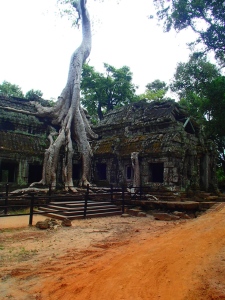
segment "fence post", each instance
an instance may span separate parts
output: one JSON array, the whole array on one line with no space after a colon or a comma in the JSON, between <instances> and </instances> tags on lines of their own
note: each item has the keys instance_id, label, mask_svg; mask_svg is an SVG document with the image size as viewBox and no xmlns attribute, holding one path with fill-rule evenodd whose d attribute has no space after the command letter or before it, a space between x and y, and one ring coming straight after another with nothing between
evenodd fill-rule
<instances>
[{"instance_id":1,"label":"fence post","mask_svg":"<svg viewBox=\"0 0 225 300\"><path fill-rule=\"evenodd\" d=\"M86 218L87 210L87 206L89 194L89 185L87 185L87 189L85 195L84 211L84 220Z\"/></svg>"},{"instance_id":2,"label":"fence post","mask_svg":"<svg viewBox=\"0 0 225 300\"><path fill-rule=\"evenodd\" d=\"M34 199L35 193L30 193L31 197L30 210L29 222L29 226L31 226L33 221L33 215L34 203Z\"/></svg>"},{"instance_id":3,"label":"fence post","mask_svg":"<svg viewBox=\"0 0 225 300\"><path fill-rule=\"evenodd\" d=\"M6 187L5 202L4 214L7 215L8 211L8 197L9 189L9 185L7 182Z\"/></svg>"},{"instance_id":4,"label":"fence post","mask_svg":"<svg viewBox=\"0 0 225 300\"><path fill-rule=\"evenodd\" d=\"M122 213L124 214L125 198L125 194L124 196L125 189L123 185L122 187Z\"/></svg>"},{"instance_id":5,"label":"fence post","mask_svg":"<svg viewBox=\"0 0 225 300\"><path fill-rule=\"evenodd\" d=\"M113 201L113 185L111 184L110 193L110 197L112 203Z\"/></svg>"}]
</instances>

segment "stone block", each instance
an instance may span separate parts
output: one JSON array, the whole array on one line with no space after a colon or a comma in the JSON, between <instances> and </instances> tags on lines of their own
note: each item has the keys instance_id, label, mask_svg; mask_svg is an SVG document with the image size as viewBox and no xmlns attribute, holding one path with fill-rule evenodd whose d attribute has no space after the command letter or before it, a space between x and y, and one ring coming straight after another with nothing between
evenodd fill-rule
<instances>
[{"instance_id":1,"label":"stone block","mask_svg":"<svg viewBox=\"0 0 225 300\"><path fill-rule=\"evenodd\" d=\"M64 226L72 226L72 224L71 220L67 219L63 219L61 225Z\"/></svg>"},{"instance_id":2,"label":"stone block","mask_svg":"<svg viewBox=\"0 0 225 300\"><path fill-rule=\"evenodd\" d=\"M139 212L137 216L140 217L146 217L147 216L145 212Z\"/></svg>"},{"instance_id":3,"label":"stone block","mask_svg":"<svg viewBox=\"0 0 225 300\"><path fill-rule=\"evenodd\" d=\"M168 221L179 220L180 218L179 216L171 215L167 213L154 213L153 215L156 220Z\"/></svg>"}]
</instances>

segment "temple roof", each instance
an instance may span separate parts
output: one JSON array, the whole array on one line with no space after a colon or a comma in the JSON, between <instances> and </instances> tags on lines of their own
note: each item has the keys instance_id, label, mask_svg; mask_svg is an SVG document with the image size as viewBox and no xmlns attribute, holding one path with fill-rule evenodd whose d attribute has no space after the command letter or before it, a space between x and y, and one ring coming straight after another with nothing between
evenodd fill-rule
<instances>
[{"instance_id":1,"label":"temple roof","mask_svg":"<svg viewBox=\"0 0 225 300\"><path fill-rule=\"evenodd\" d=\"M187 111L182 108L179 104L172 100L164 101L155 101L147 102L145 99L140 101L136 102L117 109L113 110L104 116L104 119L100 122L99 126L105 126L105 125L118 123L118 124L130 122L134 123L142 121L143 122L150 121L171 120L181 120L186 119L188 115Z\"/></svg>"},{"instance_id":2,"label":"temple roof","mask_svg":"<svg viewBox=\"0 0 225 300\"><path fill-rule=\"evenodd\" d=\"M159 155L163 153L173 153L177 155L181 154L192 145L200 145L201 143L199 139L199 127L195 120L190 117L186 110L183 109L179 104L174 101L168 101L160 102L156 101L148 102L142 100L114 110L106 115L102 121L94 128L95 132L99 134L100 138L92 143L94 154L101 155L109 155L113 153L117 153L121 156L128 155L132 152L141 152L146 155L150 154Z\"/></svg>"}]
</instances>

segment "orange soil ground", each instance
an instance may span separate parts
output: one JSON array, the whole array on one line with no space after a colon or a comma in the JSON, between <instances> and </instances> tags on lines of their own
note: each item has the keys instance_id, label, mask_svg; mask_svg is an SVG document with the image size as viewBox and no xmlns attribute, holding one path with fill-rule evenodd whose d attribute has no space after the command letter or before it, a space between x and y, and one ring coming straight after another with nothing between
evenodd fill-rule
<instances>
[{"instance_id":1,"label":"orange soil ground","mask_svg":"<svg viewBox=\"0 0 225 300\"><path fill-rule=\"evenodd\" d=\"M143 218L131 217L127 218L115 217L87 220L73 221L73 226L44 231L31 227L15 229L0 229L0 281L0 299L41 299L46 300L67 299L113 300L122 299L151 299L176 300L183 299L192 300L225 299L225 207L221 205L217 208L195 219L172 222L156 221L150 216Z\"/></svg>"}]
</instances>

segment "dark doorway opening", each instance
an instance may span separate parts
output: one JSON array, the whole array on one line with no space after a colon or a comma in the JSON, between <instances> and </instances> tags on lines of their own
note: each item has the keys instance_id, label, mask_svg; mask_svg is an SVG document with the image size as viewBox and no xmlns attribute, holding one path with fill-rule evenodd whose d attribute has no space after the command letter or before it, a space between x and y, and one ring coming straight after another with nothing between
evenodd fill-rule
<instances>
[{"instance_id":1,"label":"dark doorway opening","mask_svg":"<svg viewBox=\"0 0 225 300\"><path fill-rule=\"evenodd\" d=\"M97 173L98 180L105 180L107 179L106 172L106 164L98 164L96 165Z\"/></svg>"},{"instance_id":2,"label":"dark doorway opening","mask_svg":"<svg viewBox=\"0 0 225 300\"><path fill-rule=\"evenodd\" d=\"M127 180L131 180L133 176L133 171L131 166L126 166L126 178Z\"/></svg>"},{"instance_id":3,"label":"dark doorway opening","mask_svg":"<svg viewBox=\"0 0 225 300\"><path fill-rule=\"evenodd\" d=\"M162 183L164 180L164 174L163 176L164 170L164 163L150 163L149 166L149 181L151 182L155 182Z\"/></svg>"},{"instance_id":4,"label":"dark doorway opening","mask_svg":"<svg viewBox=\"0 0 225 300\"><path fill-rule=\"evenodd\" d=\"M3 182L15 182L16 180L16 176L18 168L18 164L11 162L2 162L1 164L0 181Z\"/></svg>"},{"instance_id":5,"label":"dark doorway opening","mask_svg":"<svg viewBox=\"0 0 225 300\"><path fill-rule=\"evenodd\" d=\"M42 178L42 165L34 164L29 164L28 183L37 182L39 182Z\"/></svg>"},{"instance_id":6,"label":"dark doorway opening","mask_svg":"<svg viewBox=\"0 0 225 300\"><path fill-rule=\"evenodd\" d=\"M81 178L82 170L81 164L73 164L73 171L72 169L73 174L72 176L73 180L79 180Z\"/></svg>"}]
</instances>

